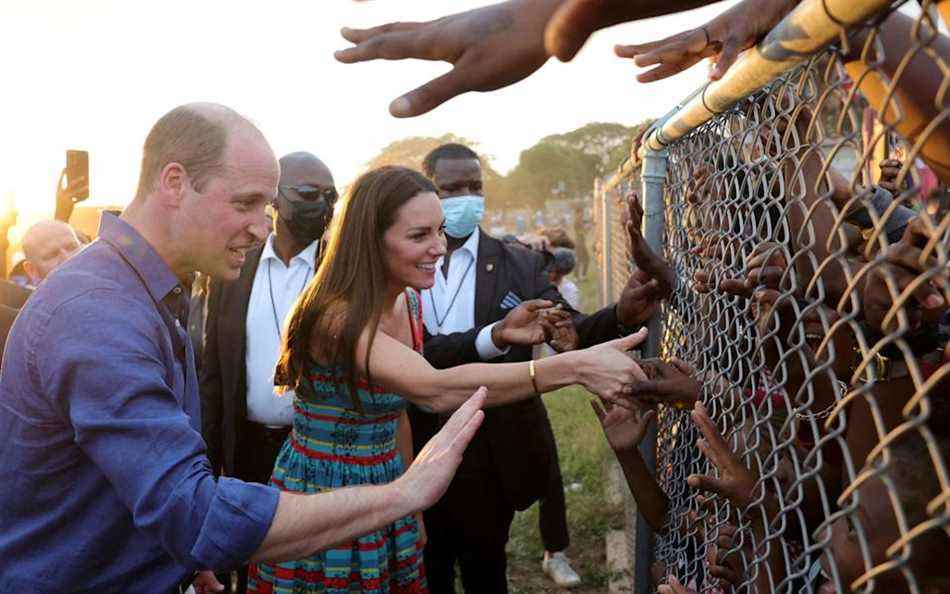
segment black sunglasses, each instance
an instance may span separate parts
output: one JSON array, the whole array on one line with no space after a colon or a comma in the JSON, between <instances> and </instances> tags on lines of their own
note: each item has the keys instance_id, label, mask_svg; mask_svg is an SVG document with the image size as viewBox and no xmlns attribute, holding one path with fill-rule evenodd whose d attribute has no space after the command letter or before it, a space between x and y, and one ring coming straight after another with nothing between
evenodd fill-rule
<instances>
[{"instance_id":1,"label":"black sunglasses","mask_svg":"<svg viewBox=\"0 0 950 594\"><path fill-rule=\"evenodd\" d=\"M322 187L305 184L296 186L288 185L282 185L278 186L279 191L289 200L294 201L302 200L309 202L314 202L322 199L326 200L329 204L334 204L338 197L338 191L333 187ZM292 190L292 195L284 193L285 190ZM294 197L294 193L299 199Z\"/></svg>"}]
</instances>

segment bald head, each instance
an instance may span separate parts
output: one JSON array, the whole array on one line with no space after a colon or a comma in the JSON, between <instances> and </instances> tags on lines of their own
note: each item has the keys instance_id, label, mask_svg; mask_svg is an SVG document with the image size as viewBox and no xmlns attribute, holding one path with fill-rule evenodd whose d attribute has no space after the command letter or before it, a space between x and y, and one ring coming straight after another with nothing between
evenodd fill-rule
<instances>
[{"instance_id":1,"label":"bald head","mask_svg":"<svg viewBox=\"0 0 950 594\"><path fill-rule=\"evenodd\" d=\"M273 204L277 214L274 220L274 228L278 250L287 258L303 249L314 241L321 239L332 216L337 197L337 193L332 175L329 169L319 158L308 152L298 151L284 156L279 160L280 170L280 190Z\"/></svg>"},{"instance_id":2,"label":"bald head","mask_svg":"<svg viewBox=\"0 0 950 594\"><path fill-rule=\"evenodd\" d=\"M230 108L215 103L190 103L175 108L160 118L149 132L144 145L140 176L136 198L143 198L155 188L162 171L170 163L179 163L188 174L196 190L200 192L205 183L211 178L221 173L229 143L249 138L267 143L258 128L246 118Z\"/></svg>"},{"instance_id":3,"label":"bald head","mask_svg":"<svg viewBox=\"0 0 950 594\"><path fill-rule=\"evenodd\" d=\"M55 268L65 261L79 249L80 243L73 229L68 225L60 221L50 220L37 223L30 227L23 236L22 246L25 258L24 267L34 285L41 281Z\"/></svg>"},{"instance_id":4,"label":"bald head","mask_svg":"<svg viewBox=\"0 0 950 594\"><path fill-rule=\"evenodd\" d=\"M302 151L297 151L284 156L279 161L281 173L280 184L289 186L310 185L321 187L334 187L334 181L331 171L321 160L311 153Z\"/></svg>"}]
</instances>

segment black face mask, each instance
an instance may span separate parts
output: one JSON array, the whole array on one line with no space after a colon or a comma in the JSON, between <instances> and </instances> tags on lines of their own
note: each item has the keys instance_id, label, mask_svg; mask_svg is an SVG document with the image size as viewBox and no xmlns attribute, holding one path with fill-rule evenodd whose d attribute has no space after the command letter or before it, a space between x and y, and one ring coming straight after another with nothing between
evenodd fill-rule
<instances>
[{"instance_id":1,"label":"black face mask","mask_svg":"<svg viewBox=\"0 0 950 594\"><path fill-rule=\"evenodd\" d=\"M333 211L332 206L323 198L313 201L292 201L286 198L283 194L279 194L277 201L278 216L282 219L296 241L303 245L308 245L314 241L322 238L331 219Z\"/></svg>"}]
</instances>

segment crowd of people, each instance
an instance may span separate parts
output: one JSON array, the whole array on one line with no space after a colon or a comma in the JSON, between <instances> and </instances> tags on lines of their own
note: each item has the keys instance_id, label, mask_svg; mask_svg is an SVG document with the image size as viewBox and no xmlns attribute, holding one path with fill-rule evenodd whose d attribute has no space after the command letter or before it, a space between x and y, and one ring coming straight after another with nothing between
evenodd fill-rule
<instances>
[{"instance_id":1,"label":"crowd of people","mask_svg":"<svg viewBox=\"0 0 950 594\"><path fill-rule=\"evenodd\" d=\"M756 504L766 512L746 526L715 526L718 549L705 562L722 589L746 583L750 592L768 593L785 567L778 548L763 552L734 537L748 528L764 541L791 488L814 505L803 507L802 532L815 533L845 490L860 491L859 509L841 513L803 582L808 589L849 587L870 567L882 565L908 526L919 526L908 562L874 577L877 591L938 593L950 590L940 552L950 550L946 510L933 504L947 488L930 470L948 454L950 280L947 273L948 215L910 209L898 197L899 164L883 163L881 181L857 194L802 143L798 171L811 181L799 204L754 214L789 220L788 241L763 242L743 259L741 277L723 275L725 261L740 252L731 242L753 236L742 226L715 227L687 209L681 225L691 250L702 262L689 287L700 311L714 303L703 296L726 294L747 304L756 332L715 325L709 331L760 347L766 361L760 401L778 401L800 417L783 476L748 467L712 419L706 394L734 391L732 377L676 359L641 359L631 354L647 337L646 323L684 289L679 272L641 236L642 208L635 194L627 198L625 220L634 267L617 301L590 314L579 311L577 287L567 278L578 260L587 261L585 239L552 227L535 236L493 237L481 229L485 207L480 156L461 144L440 145L425 158L422 172L394 165L365 172L339 197L332 171L315 155L298 151L277 159L259 127L222 104L192 103L173 108L154 124L145 140L137 192L120 216L104 212L96 241L86 242L61 219L36 224L23 236L23 282L4 284L0 313L6 340L0 376L0 592L218 592L454 592L457 578L469 593L508 592L506 546L514 513L540 500L545 570L561 585L577 585L566 554L569 538L556 444L540 395L569 385L583 385L643 515L656 531L705 530L701 516L671 522L669 495L636 447L662 410L690 410L689 421L703 436L697 447L718 472L687 477L701 508L718 496L742 510ZM570 60L593 30L621 22L671 12L666 3L575 0L513 0L426 23L397 23L342 33L354 46L336 54L342 62L413 57L451 61L455 68L391 104L395 116L416 116L465 91L494 89L527 77L552 55ZM745 0L704 26L649 45L617 47L617 54L656 67L641 77L659 80L711 56L716 78L798 3L791 0ZM767 142L759 153L691 171L686 204L722 203L737 184L717 183L726 171L787 168ZM867 348L861 341L900 330L904 344L880 350L871 399L845 398L856 372L844 354ZM919 367L928 379L927 441L911 431L889 439L890 466L874 466L881 436L898 428L918 391ZM945 153L932 147L948 137L946 122L906 134L943 184L949 183ZM912 61L906 97L935 121L942 108L919 98L936 85ZM802 110L760 133L808 137L812 113ZM674 567L657 567L658 591L684 594L703 585L679 583ZM820 451L821 474L795 482L800 450ZM849 419L843 431L818 422L845 402ZM882 24L884 35L908 32L907 18L895 13ZM848 536L857 513L874 532L859 541ZM856 293L853 318L837 325L839 305ZM61 183L56 204L69 204L79 189ZM819 176L830 176L829 192L817 195ZM898 499L904 514L896 516L885 492ZM844 281L865 266L857 288ZM801 245L808 232L828 240ZM768 371L785 374L777 389Z\"/></svg>"}]
</instances>

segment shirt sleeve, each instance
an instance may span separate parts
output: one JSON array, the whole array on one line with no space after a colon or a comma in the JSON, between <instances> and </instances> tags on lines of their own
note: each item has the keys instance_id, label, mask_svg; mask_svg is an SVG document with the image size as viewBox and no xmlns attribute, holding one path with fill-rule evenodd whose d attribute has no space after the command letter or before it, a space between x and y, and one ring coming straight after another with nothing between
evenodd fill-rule
<instances>
[{"instance_id":1,"label":"shirt sleeve","mask_svg":"<svg viewBox=\"0 0 950 594\"><path fill-rule=\"evenodd\" d=\"M580 297L578 288L573 282L565 281L560 288L560 292L571 307L577 310L579 306Z\"/></svg>"},{"instance_id":2,"label":"shirt sleeve","mask_svg":"<svg viewBox=\"0 0 950 594\"><path fill-rule=\"evenodd\" d=\"M491 333L494 326L500 322L496 322L483 328L478 334L476 338L476 349L480 358L484 361L490 360L505 355L510 351L510 346L500 350L492 340Z\"/></svg>"},{"instance_id":3,"label":"shirt sleeve","mask_svg":"<svg viewBox=\"0 0 950 594\"><path fill-rule=\"evenodd\" d=\"M201 434L192 427L180 399L184 398L168 387L175 361L164 361L162 346L168 334L157 313L113 291L100 291L62 305L52 316L37 344L43 360L36 363L43 392L54 398L72 425L77 445L112 485L119 500L129 509L135 528L150 535L175 560L189 569L226 569L244 563L260 545L275 515L279 492L274 488L228 479L214 480Z\"/></svg>"}]
</instances>

